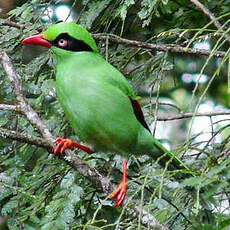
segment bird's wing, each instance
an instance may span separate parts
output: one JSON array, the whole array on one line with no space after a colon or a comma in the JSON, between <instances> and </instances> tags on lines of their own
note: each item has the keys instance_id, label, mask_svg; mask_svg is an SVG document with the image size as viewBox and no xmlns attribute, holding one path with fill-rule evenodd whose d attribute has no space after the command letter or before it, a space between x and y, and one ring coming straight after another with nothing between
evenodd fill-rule
<instances>
[{"instance_id":1,"label":"bird's wing","mask_svg":"<svg viewBox=\"0 0 230 230\"><path fill-rule=\"evenodd\" d=\"M115 73L117 74L114 74L108 79L110 83L116 86L117 87L125 94L129 97L131 105L132 105L133 111L137 119L145 129L147 129L151 134L151 132L145 120L143 112L139 103L136 99L137 97L127 81L123 75L119 72Z\"/></svg>"},{"instance_id":2,"label":"bird's wing","mask_svg":"<svg viewBox=\"0 0 230 230\"><path fill-rule=\"evenodd\" d=\"M130 98L130 101L132 105L134 113L137 119L142 125L145 128L151 133L151 132L145 120L143 112L139 103L137 100Z\"/></svg>"}]
</instances>

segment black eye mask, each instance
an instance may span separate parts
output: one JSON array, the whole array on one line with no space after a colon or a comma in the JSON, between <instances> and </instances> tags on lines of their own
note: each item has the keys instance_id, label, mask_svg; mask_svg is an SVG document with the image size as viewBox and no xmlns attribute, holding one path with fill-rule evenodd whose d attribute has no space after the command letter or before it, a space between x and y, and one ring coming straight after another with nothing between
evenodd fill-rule
<instances>
[{"instance_id":1,"label":"black eye mask","mask_svg":"<svg viewBox=\"0 0 230 230\"><path fill-rule=\"evenodd\" d=\"M73 38L66 33L62 33L64 34L60 34L55 40L51 42L52 44L53 45L62 49L67 50L78 52L81 51L93 51L91 47L87 44L80 40ZM67 46L63 47L63 48L58 46L58 43L60 39L63 39L67 41L68 42Z\"/></svg>"}]
</instances>

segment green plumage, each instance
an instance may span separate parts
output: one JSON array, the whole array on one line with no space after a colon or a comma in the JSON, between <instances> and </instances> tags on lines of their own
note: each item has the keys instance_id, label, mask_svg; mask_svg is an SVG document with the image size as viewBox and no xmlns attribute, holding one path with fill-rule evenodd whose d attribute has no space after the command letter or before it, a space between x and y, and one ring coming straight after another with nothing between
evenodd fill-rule
<instances>
[{"instance_id":1,"label":"green plumage","mask_svg":"<svg viewBox=\"0 0 230 230\"><path fill-rule=\"evenodd\" d=\"M77 135L84 143L95 151L100 151L117 153L127 157L132 154L149 154L155 159L165 153L164 159L159 162L163 164L172 157L173 159L171 163L176 168L181 168L189 170L180 160L170 152L166 150L136 118L130 99L135 99L135 94L122 74L99 55L94 41L90 34L84 29L74 23L60 23L50 27L44 34L44 38L52 42L59 34L67 33L74 38L82 41L91 47L93 51L85 51L77 52L61 49L55 46L51 47L57 61L56 72L56 85L58 98L65 112L67 119Z\"/></svg>"}]
</instances>

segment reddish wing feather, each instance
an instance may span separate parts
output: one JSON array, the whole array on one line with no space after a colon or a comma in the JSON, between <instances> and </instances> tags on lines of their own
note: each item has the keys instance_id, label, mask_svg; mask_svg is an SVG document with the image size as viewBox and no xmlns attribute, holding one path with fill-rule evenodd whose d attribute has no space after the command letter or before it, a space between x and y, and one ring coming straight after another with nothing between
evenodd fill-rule
<instances>
[{"instance_id":1,"label":"reddish wing feather","mask_svg":"<svg viewBox=\"0 0 230 230\"><path fill-rule=\"evenodd\" d=\"M144 118L144 116L140 105L137 100L135 100L131 98L130 99L133 109L134 113L137 119L143 126L145 128L151 133L151 132Z\"/></svg>"}]
</instances>

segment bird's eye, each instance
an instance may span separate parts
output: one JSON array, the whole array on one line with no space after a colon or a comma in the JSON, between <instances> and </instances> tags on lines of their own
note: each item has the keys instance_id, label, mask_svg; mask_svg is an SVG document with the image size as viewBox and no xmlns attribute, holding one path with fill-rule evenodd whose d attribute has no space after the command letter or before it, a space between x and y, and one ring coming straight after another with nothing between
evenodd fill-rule
<instances>
[{"instance_id":1,"label":"bird's eye","mask_svg":"<svg viewBox=\"0 0 230 230\"><path fill-rule=\"evenodd\" d=\"M58 42L58 46L61 48L65 48L68 44L68 41L64 39L60 39Z\"/></svg>"}]
</instances>

